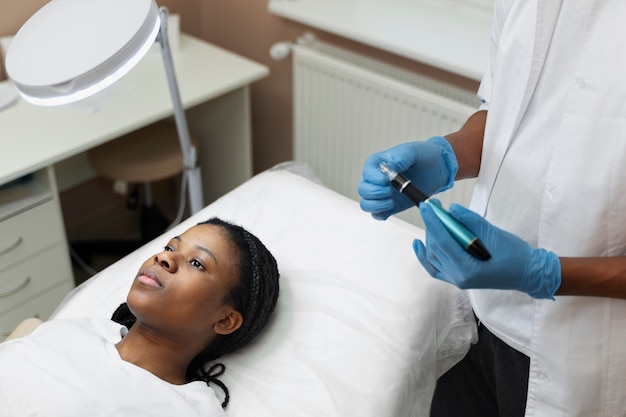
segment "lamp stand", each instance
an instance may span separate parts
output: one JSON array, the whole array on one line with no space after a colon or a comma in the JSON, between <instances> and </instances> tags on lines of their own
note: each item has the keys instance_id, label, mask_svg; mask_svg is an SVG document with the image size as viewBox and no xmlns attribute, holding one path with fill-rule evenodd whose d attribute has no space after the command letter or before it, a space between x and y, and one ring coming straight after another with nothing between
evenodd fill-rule
<instances>
[{"instance_id":1,"label":"lamp stand","mask_svg":"<svg viewBox=\"0 0 626 417\"><path fill-rule=\"evenodd\" d=\"M169 15L168 9L164 7L159 7L160 21L160 28L157 40L159 41L166 74L173 105L174 115L176 125L183 157L183 187L187 186L187 192L189 201L190 213L194 214L201 210L204 206L201 170L197 160L197 151L191 142L186 116L182 104L175 74L169 41L167 24Z\"/></svg>"}]
</instances>

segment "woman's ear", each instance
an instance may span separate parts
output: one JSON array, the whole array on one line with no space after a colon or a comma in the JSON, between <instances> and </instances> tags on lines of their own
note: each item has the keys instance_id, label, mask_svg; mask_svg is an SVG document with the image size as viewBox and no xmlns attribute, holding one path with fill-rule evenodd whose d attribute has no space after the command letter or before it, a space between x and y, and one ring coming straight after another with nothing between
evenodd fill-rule
<instances>
[{"instance_id":1,"label":"woman's ear","mask_svg":"<svg viewBox=\"0 0 626 417\"><path fill-rule=\"evenodd\" d=\"M239 311L235 310L231 310L226 316L213 325L214 330L216 334L226 335L232 333L240 328L243 323L243 316Z\"/></svg>"}]
</instances>

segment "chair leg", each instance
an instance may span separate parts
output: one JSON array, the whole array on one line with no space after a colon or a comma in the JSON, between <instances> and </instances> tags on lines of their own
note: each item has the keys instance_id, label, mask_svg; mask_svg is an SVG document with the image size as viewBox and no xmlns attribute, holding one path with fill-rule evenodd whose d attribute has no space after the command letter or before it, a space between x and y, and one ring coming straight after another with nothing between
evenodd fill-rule
<instances>
[{"instance_id":1,"label":"chair leg","mask_svg":"<svg viewBox=\"0 0 626 417\"><path fill-rule=\"evenodd\" d=\"M144 242L147 242L159 236L165 232L169 224L168 220L162 213L156 204L152 204L151 206L143 206L141 213L141 237Z\"/></svg>"},{"instance_id":2,"label":"chair leg","mask_svg":"<svg viewBox=\"0 0 626 417\"><path fill-rule=\"evenodd\" d=\"M148 182L143 183L143 204L141 214L141 236L143 241L146 242L151 240L159 236L164 232L165 232L169 224L168 220L154 202L152 191L152 185Z\"/></svg>"},{"instance_id":3,"label":"chair leg","mask_svg":"<svg viewBox=\"0 0 626 417\"><path fill-rule=\"evenodd\" d=\"M137 209L139 205L139 186L135 184L136 185L133 185L131 190L128 196L126 201L126 205L128 209L133 210Z\"/></svg>"}]
</instances>

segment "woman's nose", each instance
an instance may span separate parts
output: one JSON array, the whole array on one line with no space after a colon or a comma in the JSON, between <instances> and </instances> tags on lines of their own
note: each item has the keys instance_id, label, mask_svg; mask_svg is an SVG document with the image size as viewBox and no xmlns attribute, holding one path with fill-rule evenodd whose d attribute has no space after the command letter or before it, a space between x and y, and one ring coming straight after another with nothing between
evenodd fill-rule
<instances>
[{"instance_id":1,"label":"woman's nose","mask_svg":"<svg viewBox=\"0 0 626 417\"><path fill-rule=\"evenodd\" d=\"M162 267L170 272L174 272L177 267L177 263L176 256L174 252L165 251L155 256L155 262Z\"/></svg>"}]
</instances>

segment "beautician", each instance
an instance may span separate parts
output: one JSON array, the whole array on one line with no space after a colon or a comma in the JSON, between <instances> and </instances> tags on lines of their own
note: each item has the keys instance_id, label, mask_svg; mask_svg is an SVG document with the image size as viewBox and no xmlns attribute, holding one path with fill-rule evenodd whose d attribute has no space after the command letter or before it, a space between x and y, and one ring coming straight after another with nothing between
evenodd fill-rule
<instances>
[{"instance_id":1,"label":"beautician","mask_svg":"<svg viewBox=\"0 0 626 417\"><path fill-rule=\"evenodd\" d=\"M479 342L472 347L464 359L439 379L431 411L431 416L626 417L626 174L626 3L622 0L496 0L489 62L478 93L484 104L456 134L403 144L371 156L365 163L359 190L362 208L381 220L413 205L390 185L378 166L383 160L428 195L450 188L455 180L478 176L469 211L459 205L451 205L449 213L473 232L491 253L491 260L475 259L454 240L426 203L419 206L426 228L425 242L414 241L414 249L420 262L432 276L468 290L479 325Z\"/></svg>"}]
</instances>

